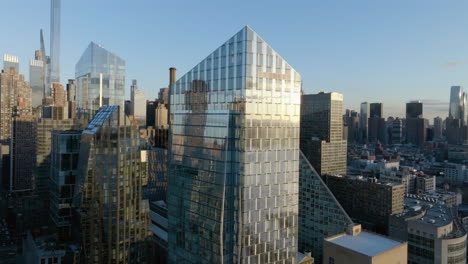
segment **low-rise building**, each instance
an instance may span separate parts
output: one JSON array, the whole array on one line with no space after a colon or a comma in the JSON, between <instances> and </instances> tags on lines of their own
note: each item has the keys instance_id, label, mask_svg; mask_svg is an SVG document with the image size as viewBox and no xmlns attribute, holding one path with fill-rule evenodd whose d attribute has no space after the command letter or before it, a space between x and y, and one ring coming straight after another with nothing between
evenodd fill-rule
<instances>
[{"instance_id":1,"label":"low-rise building","mask_svg":"<svg viewBox=\"0 0 468 264\"><path fill-rule=\"evenodd\" d=\"M401 242L379 235L361 230L360 226L358 225L348 232L330 237L324 240L324 263L329 264L402 264L407 263L408 244L405 242Z\"/></svg>"},{"instance_id":2,"label":"low-rise building","mask_svg":"<svg viewBox=\"0 0 468 264\"><path fill-rule=\"evenodd\" d=\"M466 263L466 243L467 235L454 207L447 207L443 202L433 198L412 195L405 198L405 211L401 213L390 216L389 223L389 234L391 238L403 241L408 241L408 263L424 263L459 264Z\"/></svg>"}]
</instances>

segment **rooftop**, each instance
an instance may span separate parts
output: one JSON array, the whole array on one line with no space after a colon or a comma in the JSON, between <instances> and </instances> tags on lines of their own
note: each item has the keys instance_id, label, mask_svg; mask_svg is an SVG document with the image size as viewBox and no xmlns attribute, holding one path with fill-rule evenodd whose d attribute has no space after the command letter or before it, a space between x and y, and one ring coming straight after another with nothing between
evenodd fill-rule
<instances>
[{"instance_id":1,"label":"rooftop","mask_svg":"<svg viewBox=\"0 0 468 264\"><path fill-rule=\"evenodd\" d=\"M359 234L355 235L349 235L345 233L326 239L327 241L337 245L368 256L374 256L402 245L402 243L385 237L380 235L375 234L363 231L362 230Z\"/></svg>"}]
</instances>

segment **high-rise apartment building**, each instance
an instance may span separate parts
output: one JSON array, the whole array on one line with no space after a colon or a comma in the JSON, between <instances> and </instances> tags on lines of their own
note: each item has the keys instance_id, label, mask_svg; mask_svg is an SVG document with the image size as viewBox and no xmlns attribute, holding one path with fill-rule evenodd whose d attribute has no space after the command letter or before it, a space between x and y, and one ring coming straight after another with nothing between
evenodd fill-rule
<instances>
[{"instance_id":1,"label":"high-rise apartment building","mask_svg":"<svg viewBox=\"0 0 468 264\"><path fill-rule=\"evenodd\" d=\"M69 79L67 85L66 84L67 89L67 93L68 109L68 118L73 119L76 117L76 87L75 80L73 79Z\"/></svg>"},{"instance_id":2,"label":"high-rise apartment building","mask_svg":"<svg viewBox=\"0 0 468 264\"><path fill-rule=\"evenodd\" d=\"M61 240L65 240L71 238L72 230L73 206L72 201L76 184L76 179L78 176L78 164L80 145L81 131L68 130L70 131L52 131L51 161L50 168L50 217Z\"/></svg>"},{"instance_id":3,"label":"high-rise apartment building","mask_svg":"<svg viewBox=\"0 0 468 264\"><path fill-rule=\"evenodd\" d=\"M16 73L19 73L19 58L16 56L8 54L4 54L3 59L3 70L8 72L11 67L14 68Z\"/></svg>"},{"instance_id":4,"label":"high-rise apartment building","mask_svg":"<svg viewBox=\"0 0 468 264\"><path fill-rule=\"evenodd\" d=\"M44 96L44 63L43 61L34 59L30 61L29 66L29 81L32 91L32 106L35 107L42 105L42 100Z\"/></svg>"},{"instance_id":5,"label":"high-rise apartment building","mask_svg":"<svg viewBox=\"0 0 468 264\"><path fill-rule=\"evenodd\" d=\"M171 117L169 182L168 187L169 263L294 263L296 259L298 234L299 142L300 99L301 76L253 30L246 26L176 82L170 86L170 113Z\"/></svg>"},{"instance_id":6,"label":"high-rise apartment building","mask_svg":"<svg viewBox=\"0 0 468 264\"><path fill-rule=\"evenodd\" d=\"M443 137L443 119L438 116L434 118L434 137L437 139L442 139Z\"/></svg>"},{"instance_id":7,"label":"high-rise apartment building","mask_svg":"<svg viewBox=\"0 0 468 264\"><path fill-rule=\"evenodd\" d=\"M359 123L360 127L360 137L361 143L365 143L367 141L368 133L368 119L370 115L370 107L369 103L365 102L362 102L360 108L360 119Z\"/></svg>"},{"instance_id":8,"label":"high-rise apartment building","mask_svg":"<svg viewBox=\"0 0 468 264\"><path fill-rule=\"evenodd\" d=\"M148 230L149 222L149 206L148 201L142 199L142 186L146 184L146 173L139 147L139 130L124 114L120 106L105 106L99 110L83 132L81 137L78 167L78 175L74 197L75 206L79 207L78 214L84 263L148 263L143 251L147 239L150 235Z\"/></svg>"},{"instance_id":9,"label":"high-rise apartment building","mask_svg":"<svg viewBox=\"0 0 468 264\"><path fill-rule=\"evenodd\" d=\"M103 106L116 105L121 106L122 112L124 105L125 77L125 61L121 58L103 48L101 45L91 42L76 65L75 69L76 83L76 104L77 110L81 117L88 119L92 118L97 111Z\"/></svg>"},{"instance_id":10,"label":"high-rise apartment building","mask_svg":"<svg viewBox=\"0 0 468 264\"><path fill-rule=\"evenodd\" d=\"M299 192L299 228L298 251L304 253L310 251L319 264L321 263L323 250L323 240L328 237L346 232L354 223L331 192L318 174L314 169L301 151L300 157Z\"/></svg>"},{"instance_id":11,"label":"high-rise apartment building","mask_svg":"<svg viewBox=\"0 0 468 264\"><path fill-rule=\"evenodd\" d=\"M49 73L47 78L49 78L48 83L49 89L53 83L60 83L60 30L61 4L61 0L51 0L51 7L50 14L51 18L50 23L50 64L48 68Z\"/></svg>"},{"instance_id":12,"label":"high-rise apartment building","mask_svg":"<svg viewBox=\"0 0 468 264\"><path fill-rule=\"evenodd\" d=\"M328 187L352 219L358 223L362 224L365 229L372 230L380 233L387 234L388 226L388 217L393 214L402 212L404 208L404 202L405 188L403 184L382 183L378 182L374 179L366 179L361 176L356 177L352 176L334 176L328 175L325 181Z\"/></svg>"},{"instance_id":13,"label":"high-rise apartment building","mask_svg":"<svg viewBox=\"0 0 468 264\"><path fill-rule=\"evenodd\" d=\"M19 74L14 67L11 67L7 70L3 70L0 74L0 144L9 144L11 136L11 122L13 115L27 115L31 113L31 88L25 80L23 75Z\"/></svg>"},{"instance_id":14,"label":"high-rise apartment building","mask_svg":"<svg viewBox=\"0 0 468 264\"><path fill-rule=\"evenodd\" d=\"M406 104L406 142L412 144L419 146L422 146L426 140L426 136L428 124L428 120L423 118L423 103L420 101L413 101Z\"/></svg>"},{"instance_id":15,"label":"high-rise apartment building","mask_svg":"<svg viewBox=\"0 0 468 264\"><path fill-rule=\"evenodd\" d=\"M131 112L134 117L134 118L137 122L138 120L139 126L145 126L146 124L146 95L144 91L138 88L136 79L132 81L131 90Z\"/></svg>"},{"instance_id":16,"label":"high-rise apartment building","mask_svg":"<svg viewBox=\"0 0 468 264\"><path fill-rule=\"evenodd\" d=\"M346 169L347 141L343 139L342 133L343 127L342 110L343 98L342 94L333 92L329 93L321 92L317 94L303 95L301 107L301 125L300 129L301 145L301 150L320 175L329 174L346 174Z\"/></svg>"}]
</instances>

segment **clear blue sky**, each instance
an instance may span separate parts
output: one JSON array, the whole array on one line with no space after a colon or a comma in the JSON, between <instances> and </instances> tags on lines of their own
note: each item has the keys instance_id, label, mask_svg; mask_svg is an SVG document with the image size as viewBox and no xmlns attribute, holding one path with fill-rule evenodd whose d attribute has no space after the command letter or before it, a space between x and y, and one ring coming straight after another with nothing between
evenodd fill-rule
<instances>
[{"instance_id":1,"label":"clear blue sky","mask_svg":"<svg viewBox=\"0 0 468 264\"><path fill-rule=\"evenodd\" d=\"M247 23L258 33L302 75L304 88L307 93L322 91L336 91L344 94L346 108L358 110L360 101L383 102L385 115L403 116L405 102L416 99L425 101L425 117L430 118L436 115L447 116L450 85L464 85L468 90L468 1L456 0L394 0L388 1L362 0L306 0L302 1L242 0L231 1L211 0L162 1L156 0L62 0L61 60L62 82L74 77L75 64L90 41L94 41L127 60L127 87L133 79L137 79L140 87L147 91L149 98L154 98L158 89L168 84L168 67L175 66L180 77ZM45 29L47 50L49 46L49 0L14 0L1 3L3 25L0 36L0 54L8 53L20 56L22 73L28 74L28 62L39 47L39 28Z\"/></svg>"}]
</instances>

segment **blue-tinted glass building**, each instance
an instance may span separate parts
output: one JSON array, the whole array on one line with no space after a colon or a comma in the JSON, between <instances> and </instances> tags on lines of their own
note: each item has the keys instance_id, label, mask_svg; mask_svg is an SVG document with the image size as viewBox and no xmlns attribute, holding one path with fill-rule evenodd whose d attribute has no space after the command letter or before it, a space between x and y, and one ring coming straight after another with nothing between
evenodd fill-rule
<instances>
[{"instance_id":1,"label":"blue-tinted glass building","mask_svg":"<svg viewBox=\"0 0 468 264\"><path fill-rule=\"evenodd\" d=\"M168 190L169 252L169 263L295 263L297 251L298 229L299 137L300 100L301 76L255 32L246 26L171 86L170 113L170 157Z\"/></svg>"},{"instance_id":2,"label":"blue-tinted glass building","mask_svg":"<svg viewBox=\"0 0 468 264\"><path fill-rule=\"evenodd\" d=\"M99 110L101 106L118 105L122 110L124 106L125 76L125 61L121 58L103 48L101 45L91 42L76 65L75 69L76 85L76 101L77 113L91 117Z\"/></svg>"}]
</instances>

